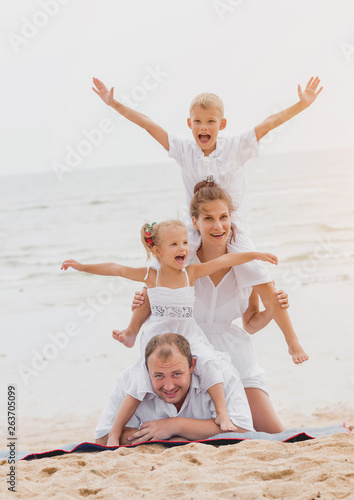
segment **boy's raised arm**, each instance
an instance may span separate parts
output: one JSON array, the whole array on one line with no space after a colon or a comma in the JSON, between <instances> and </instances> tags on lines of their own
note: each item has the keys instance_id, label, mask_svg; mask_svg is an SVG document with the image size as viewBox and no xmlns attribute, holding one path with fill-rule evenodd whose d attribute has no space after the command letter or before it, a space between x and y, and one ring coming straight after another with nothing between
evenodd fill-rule
<instances>
[{"instance_id":1,"label":"boy's raised arm","mask_svg":"<svg viewBox=\"0 0 354 500\"><path fill-rule=\"evenodd\" d=\"M286 122L301 112L312 104L323 89L323 87L318 88L320 81L319 77L311 77L306 86L305 90L303 92L299 84L298 87L299 102L292 106L280 112L270 116L261 123L255 127L255 130L257 141L261 139L268 133L275 128Z\"/></svg>"},{"instance_id":2,"label":"boy's raised arm","mask_svg":"<svg viewBox=\"0 0 354 500\"><path fill-rule=\"evenodd\" d=\"M147 116L115 100L113 96L114 86L109 90L98 78L93 78L94 87L92 87L93 91L109 106L116 110L120 114L127 119L144 129L167 150L169 150L168 134L163 128L154 122Z\"/></svg>"}]
</instances>

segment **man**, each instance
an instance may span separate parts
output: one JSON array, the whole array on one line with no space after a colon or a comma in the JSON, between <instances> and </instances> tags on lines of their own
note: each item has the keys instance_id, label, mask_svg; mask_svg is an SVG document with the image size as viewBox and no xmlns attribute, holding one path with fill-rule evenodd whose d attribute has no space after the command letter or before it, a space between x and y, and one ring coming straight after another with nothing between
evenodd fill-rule
<instances>
[{"instance_id":1,"label":"man","mask_svg":"<svg viewBox=\"0 0 354 500\"><path fill-rule=\"evenodd\" d=\"M215 422L215 408L208 393L201 390L199 377L193 373L196 360L192 357L188 341L184 336L168 333L153 337L146 346L145 355L146 371L145 380L138 381L138 385L146 395L120 436L120 444L137 443L152 440L167 440L172 438L176 440L201 440L220 433L220 428ZM229 417L237 427L239 432L245 432L253 430L252 419L246 396L241 382L236 370L230 365L223 370L225 396ZM129 390L129 386L139 372L139 365L137 364L123 372L96 429L96 440L98 444L106 445L109 432L111 431L116 413L125 396Z\"/></svg>"}]
</instances>

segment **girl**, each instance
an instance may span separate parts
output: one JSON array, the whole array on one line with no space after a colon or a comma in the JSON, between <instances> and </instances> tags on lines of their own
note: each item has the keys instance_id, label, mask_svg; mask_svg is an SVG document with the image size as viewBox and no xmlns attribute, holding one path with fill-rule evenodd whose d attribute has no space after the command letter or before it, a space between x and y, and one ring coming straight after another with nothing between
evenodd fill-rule
<instances>
[{"instance_id":1,"label":"girl","mask_svg":"<svg viewBox=\"0 0 354 500\"><path fill-rule=\"evenodd\" d=\"M215 421L223 431L240 431L228 418L222 384L223 380L219 363L227 362L221 354L217 354L193 318L194 292L194 285L197 280L226 268L239 265L257 259L277 264L277 258L273 254L258 252L249 252L224 255L208 262L201 262L185 266L189 252L187 230L182 221L173 220L150 225L146 223L142 229L142 241L149 257L153 254L160 262L160 270L145 268L133 268L112 263L83 265L73 260L65 260L61 268L66 270L70 267L77 270L99 275L118 276L145 283L150 302L151 316L146 323L141 341L141 347L143 351L150 338L159 333L178 333L183 335L189 340L192 352L197 356L196 374L200 375L205 384L202 390L207 390L214 404L217 415ZM140 401L145 395L138 395L135 383L128 391L128 396L118 411L108 442L110 446L118 445L120 433L135 411ZM216 234L215 239L224 237Z\"/></svg>"}]
</instances>

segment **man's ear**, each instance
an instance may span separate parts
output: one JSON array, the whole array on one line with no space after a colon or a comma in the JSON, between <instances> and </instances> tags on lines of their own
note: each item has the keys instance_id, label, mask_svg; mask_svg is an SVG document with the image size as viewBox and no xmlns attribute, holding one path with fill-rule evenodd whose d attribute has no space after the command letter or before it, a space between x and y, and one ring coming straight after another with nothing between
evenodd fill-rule
<instances>
[{"instance_id":1,"label":"man's ear","mask_svg":"<svg viewBox=\"0 0 354 500\"><path fill-rule=\"evenodd\" d=\"M187 118L187 123L189 128L191 129L192 128L191 119L189 118Z\"/></svg>"},{"instance_id":2,"label":"man's ear","mask_svg":"<svg viewBox=\"0 0 354 500\"><path fill-rule=\"evenodd\" d=\"M198 231L199 231L199 229L197 223L197 219L193 216L192 215L192 220L194 228Z\"/></svg>"},{"instance_id":3,"label":"man's ear","mask_svg":"<svg viewBox=\"0 0 354 500\"><path fill-rule=\"evenodd\" d=\"M194 373L194 369L196 364L196 357L192 357L192 363L190 368L190 372L191 374Z\"/></svg>"},{"instance_id":4,"label":"man's ear","mask_svg":"<svg viewBox=\"0 0 354 500\"><path fill-rule=\"evenodd\" d=\"M220 130L226 129L225 128L227 124L227 121L224 117L221 121L219 129Z\"/></svg>"}]
</instances>

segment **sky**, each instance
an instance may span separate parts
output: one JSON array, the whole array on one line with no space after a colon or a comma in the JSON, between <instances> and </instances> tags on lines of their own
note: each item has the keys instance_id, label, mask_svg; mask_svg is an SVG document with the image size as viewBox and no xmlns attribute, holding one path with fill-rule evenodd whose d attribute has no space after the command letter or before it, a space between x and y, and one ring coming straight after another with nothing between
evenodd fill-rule
<instances>
[{"instance_id":1,"label":"sky","mask_svg":"<svg viewBox=\"0 0 354 500\"><path fill-rule=\"evenodd\" d=\"M207 91L217 93L224 100L228 131L238 133L254 126L270 115L297 102L297 84L304 86L311 76L320 76L324 90L312 106L294 119L283 129L269 136L262 145L264 154L305 150L353 147L354 127L354 2L350 0L202 0L99 0L17 0L6 5L6 13L0 21L1 37L0 51L2 68L0 137L1 151L0 175L52 171L65 168L76 169L161 162L166 160L166 152L144 131L123 119L113 110L105 105L92 90L92 77L99 77L108 87L115 86L115 96L149 116L167 130L183 137L192 137L186 123L190 101L196 94Z\"/></svg>"}]
</instances>

